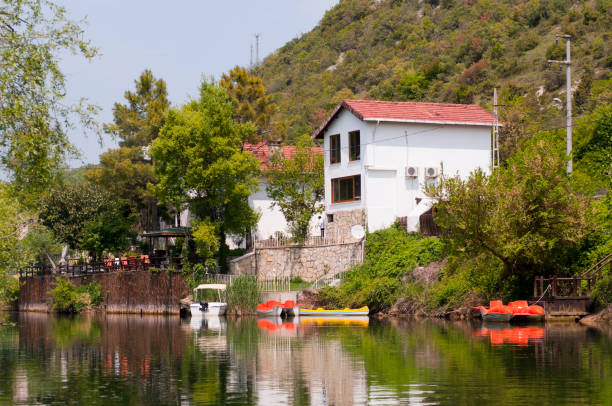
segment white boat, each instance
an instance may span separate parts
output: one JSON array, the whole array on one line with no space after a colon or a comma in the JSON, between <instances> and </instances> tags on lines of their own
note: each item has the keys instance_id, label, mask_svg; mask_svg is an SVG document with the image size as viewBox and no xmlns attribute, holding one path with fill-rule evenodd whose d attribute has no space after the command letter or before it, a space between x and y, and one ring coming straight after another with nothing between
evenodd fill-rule
<instances>
[{"instance_id":1,"label":"white boat","mask_svg":"<svg viewBox=\"0 0 612 406\"><path fill-rule=\"evenodd\" d=\"M218 299L216 302L198 301L190 304L191 317L195 317L220 316L226 314L227 303L222 300L222 291L225 297L226 284L201 284L194 289L194 300L197 300L197 292L203 290L216 290Z\"/></svg>"}]
</instances>

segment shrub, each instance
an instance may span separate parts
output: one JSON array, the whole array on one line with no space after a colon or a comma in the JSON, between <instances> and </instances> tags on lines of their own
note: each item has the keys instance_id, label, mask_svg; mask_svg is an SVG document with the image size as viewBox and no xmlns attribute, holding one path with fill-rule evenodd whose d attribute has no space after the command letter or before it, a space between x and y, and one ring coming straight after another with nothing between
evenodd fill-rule
<instances>
[{"instance_id":1,"label":"shrub","mask_svg":"<svg viewBox=\"0 0 612 406\"><path fill-rule=\"evenodd\" d=\"M19 284L19 280L14 278L10 275L2 273L0 273L0 304L2 304L10 306L16 303L18 299L20 286Z\"/></svg>"},{"instance_id":2,"label":"shrub","mask_svg":"<svg viewBox=\"0 0 612 406\"><path fill-rule=\"evenodd\" d=\"M258 287L256 277L247 275L237 277L232 280L232 284L227 287L227 306L228 313L232 313L241 315L248 314L255 314L256 307L262 300Z\"/></svg>"},{"instance_id":3,"label":"shrub","mask_svg":"<svg viewBox=\"0 0 612 406\"><path fill-rule=\"evenodd\" d=\"M58 312L67 313L77 313L84 309L86 305L77 291L77 288L69 280L60 277L56 277L55 282L56 287L51 291L52 301L52 308Z\"/></svg>"},{"instance_id":4,"label":"shrub","mask_svg":"<svg viewBox=\"0 0 612 406\"><path fill-rule=\"evenodd\" d=\"M591 293L591 295L595 302L600 306L606 306L612 302L612 277L608 274L603 278L596 283Z\"/></svg>"},{"instance_id":5,"label":"shrub","mask_svg":"<svg viewBox=\"0 0 612 406\"><path fill-rule=\"evenodd\" d=\"M100 284L94 281L86 285L82 285L77 288L77 291L81 296L82 299L84 294L88 295L90 304L95 306L100 305L103 301L103 297L102 288Z\"/></svg>"},{"instance_id":6,"label":"shrub","mask_svg":"<svg viewBox=\"0 0 612 406\"><path fill-rule=\"evenodd\" d=\"M51 291L52 301L52 308L57 311L63 313L78 313L92 305L100 305L103 300L103 296L102 289L99 283L94 282L76 287L72 282L67 279L60 277L56 277L55 282L55 288Z\"/></svg>"}]
</instances>

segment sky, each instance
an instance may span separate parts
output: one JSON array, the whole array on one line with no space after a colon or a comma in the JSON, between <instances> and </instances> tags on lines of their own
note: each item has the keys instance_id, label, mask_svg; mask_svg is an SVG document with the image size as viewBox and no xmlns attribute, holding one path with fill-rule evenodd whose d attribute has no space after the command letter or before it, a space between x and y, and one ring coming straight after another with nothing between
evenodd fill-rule
<instances>
[{"instance_id":1,"label":"sky","mask_svg":"<svg viewBox=\"0 0 612 406\"><path fill-rule=\"evenodd\" d=\"M260 60L290 40L314 28L327 10L339 0L176 0L172 1L150 0L56 0L67 9L71 20L86 20L84 37L100 50L100 56L90 61L71 55L63 56L61 66L66 75L68 100L76 101L83 97L102 109L97 118L100 124L112 122L112 107L115 102L124 102L123 93L134 88L134 81L144 69L151 69L154 75L166 81L170 102L176 105L184 103L191 97L197 96L197 90L203 76L216 78L236 65L248 66L250 59L250 46L255 43L254 33L260 33ZM69 161L69 167L78 167L85 163L97 163L100 153L117 145L108 135L102 135L102 147L96 134L85 132L80 126L68 132L71 141L81 152L82 157Z\"/></svg>"}]
</instances>

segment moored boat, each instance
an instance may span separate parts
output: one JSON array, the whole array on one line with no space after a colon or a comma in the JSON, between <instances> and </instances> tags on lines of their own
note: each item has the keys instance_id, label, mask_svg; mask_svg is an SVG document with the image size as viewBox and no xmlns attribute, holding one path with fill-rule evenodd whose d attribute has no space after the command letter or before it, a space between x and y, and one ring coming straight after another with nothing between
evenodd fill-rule
<instances>
[{"instance_id":1,"label":"moored boat","mask_svg":"<svg viewBox=\"0 0 612 406\"><path fill-rule=\"evenodd\" d=\"M482 319L486 321L497 322L509 322L513 316L511 309L507 306L504 306L502 301L490 301L489 307L484 306L480 306L474 307L480 311Z\"/></svg>"},{"instance_id":2,"label":"moored boat","mask_svg":"<svg viewBox=\"0 0 612 406\"><path fill-rule=\"evenodd\" d=\"M513 316L512 321L540 321L544 320L545 316L545 311L543 307L536 305L528 305L528 302L523 300L511 302L507 305L512 309Z\"/></svg>"},{"instance_id":3,"label":"moored boat","mask_svg":"<svg viewBox=\"0 0 612 406\"><path fill-rule=\"evenodd\" d=\"M473 307L480 311L482 319L486 321L496 322L523 321L542 321L545 317L545 311L541 306L533 305L529 306L525 300L510 302L506 307L502 301L491 301L489 307L483 306Z\"/></svg>"},{"instance_id":4,"label":"moored boat","mask_svg":"<svg viewBox=\"0 0 612 406\"><path fill-rule=\"evenodd\" d=\"M369 313L369 307L365 306L357 309L344 308L346 309L338 309L326 310L321 308L315 309L300 309L300 315L303 316L333 317L337 317L339 316L343 317L350 316L367 316Z\"/></svg>"},{"instance_id":5,"label":"moored boat","mask_svg":"<svg viewBox=\"0 0 612 406\"><path fill-rule=\"evenodd\" d=\"M295 304L296 303L292 300L288 300L283 303L282 304L282 314L288 317L295 317L300 315L300 306Z\"/></svg>"},{"instance_id":6,"label":"moored boat","mask_svg":"<svg viewBox=\"0 0 612 406\"><path fill-rule=\"evenodd\" d=\"M195 302L190 304L190 311L192 317L222 316L226 313L227 303L222 300L222 292L225 293L226 285L224 284L201 284L194 289L194 298ZM217 292L218 301L207 301L205 300L197 301L197 292L205 290L212 290Z\"/></svg>"},{"instance_id":7,"label":"moored boat","mask_svg":"<svg viewBox=\"0 0 612 406\"><path fill-rule=\"evenodd\" d=\"M280 317L283 309L280 302L276 301L269 301L264 304L258 304L256 309L258 316L273 317Z\"/></svg>"}]
</instances>

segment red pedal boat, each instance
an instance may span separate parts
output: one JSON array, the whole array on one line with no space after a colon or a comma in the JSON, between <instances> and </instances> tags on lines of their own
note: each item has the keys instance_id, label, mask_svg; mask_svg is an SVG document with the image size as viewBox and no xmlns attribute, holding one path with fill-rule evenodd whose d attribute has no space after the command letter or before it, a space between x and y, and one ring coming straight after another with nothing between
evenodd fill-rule
<instances>
[{"instance_id":1,"label":"red pedal boat","mask_svg":"<svg viewBox=\"0 0 612 406\"><path fill-rule=\"evenodd\" d=\"M527 301L518 301L510 302L507 306L501 301L491 301L489 307L483 306L473 307L481 311L480 312L483 320L488 321L504 322L515 321L540 321L544 319L545 315L545 311L541 306L535 305L528 306Z\"/></svg>"}]
</instances>

